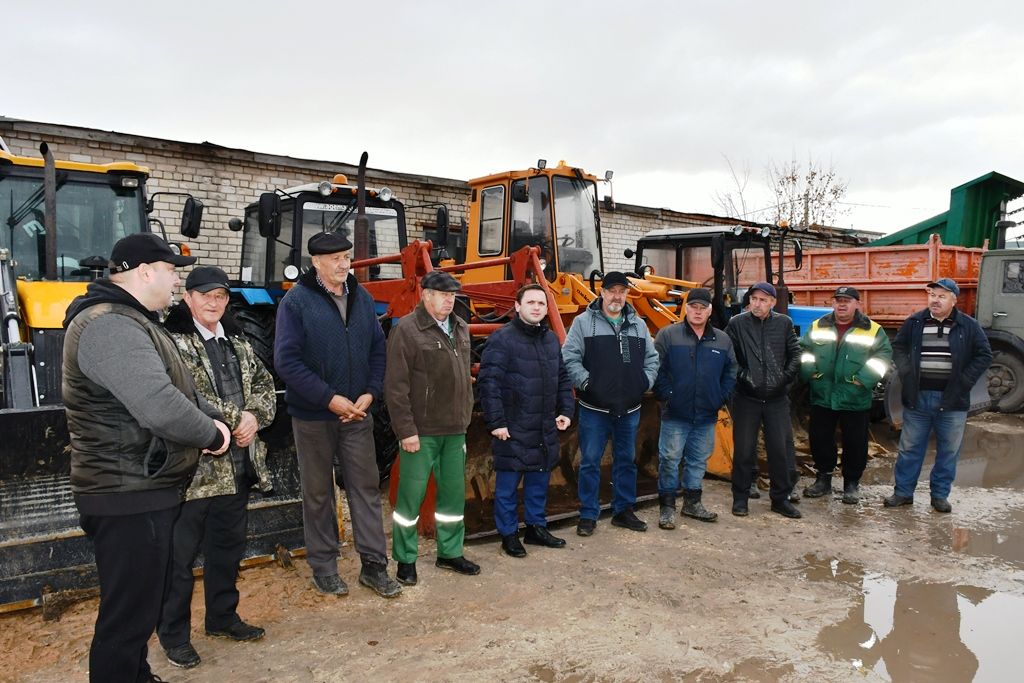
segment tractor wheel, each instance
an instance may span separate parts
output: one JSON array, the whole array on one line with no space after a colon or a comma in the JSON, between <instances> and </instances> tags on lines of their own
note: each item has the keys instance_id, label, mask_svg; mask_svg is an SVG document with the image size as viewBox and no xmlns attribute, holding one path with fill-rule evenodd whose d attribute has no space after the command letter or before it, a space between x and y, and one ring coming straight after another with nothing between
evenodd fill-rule
<instances>
[{"instance_id":1,"label":"tractor wheel","mask_svg":"<svg viewBox=\"0 0 1024 683\"><path fill-rule=\"evenodd\" d=\"M989 392L997 409L1003 413L1017 412L1024 408L1024 362L1019 355L1012 351L1000 350L995 353L992 363L988 371L988 382Z\"/></svg>"},{"instance_id":2,"label":"tractor wheel","mask_svg":"<svg viewBox=\"0 0 1024 683\"><path fill-rule=\"evenodd\" d=\"M276 327L276 307L266 306L248 306L243 303L233 301L230 305L230 312L252 346L255 353L271 373L274 378L276 386L281 384L274 370L273 361L273 349Z\"/></svg>"}]
</instances>

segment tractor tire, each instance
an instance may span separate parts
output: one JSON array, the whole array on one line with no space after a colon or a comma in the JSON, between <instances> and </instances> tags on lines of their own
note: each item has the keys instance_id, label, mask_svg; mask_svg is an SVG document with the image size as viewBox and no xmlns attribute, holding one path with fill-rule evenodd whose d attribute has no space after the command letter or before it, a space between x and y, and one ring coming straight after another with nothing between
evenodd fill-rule
<instances>
[{"instance_id":1,"label":"tractor tire","mask_svg":"<svg viewBox=\"0 0 1024 683\"><path fill-rule=\"evenodd\" d=\"M1004 413L1020 412L1024 408L1024 360L1016 352L1005 350L997 350L988 372L988 386L995 408Z\"/></svg>"},{"instance_id":2,"label":"tractor tire","mask_svg":"<svg viewBox=\"0 0 1024 683\"><path fill-rule=\"evenodd\" d=\"M248 306L242 302L232 301L229 306L229 311L245 335L257 356L272 374L277 388L281 388L281 383L274 369L273 362L274 358L273 347L276 329L276 307L262 305L258 306Z\"/></svg>"}]
</instances>

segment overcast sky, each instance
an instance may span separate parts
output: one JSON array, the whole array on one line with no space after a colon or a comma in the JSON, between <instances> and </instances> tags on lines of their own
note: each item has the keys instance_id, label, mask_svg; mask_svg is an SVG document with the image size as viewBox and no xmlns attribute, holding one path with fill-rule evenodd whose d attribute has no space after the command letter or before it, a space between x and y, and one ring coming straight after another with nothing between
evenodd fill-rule
<instances>
[{"instance_id":1,"label":"overcast sky","mask_svg":"<svg viewBox=\"0 0 1024 683\"><path fill-rule=\"evenodd\" d=\"M715 192L733 189L726 161L751 172L745 198L753 209L769 204L763 169L771 161L816 159L849 181L847 213L837 225L891 231L947 210L950 188L993 170L1024 181L1024 2L682 2L532 2L325 2L299 3L221 0L140 3L51 1L4 3L5 68L0 100L1 115L353 164L365 148L372 167L462 179L564 159L597 174L614 169L616 201L717 214Z\"/></svg>"}]
</instances>

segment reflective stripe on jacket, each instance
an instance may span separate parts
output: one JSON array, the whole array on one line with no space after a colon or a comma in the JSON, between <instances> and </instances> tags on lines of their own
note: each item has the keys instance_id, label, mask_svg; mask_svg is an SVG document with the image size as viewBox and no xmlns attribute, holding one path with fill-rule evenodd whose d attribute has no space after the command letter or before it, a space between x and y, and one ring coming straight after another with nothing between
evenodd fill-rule
<instances>
[{"instance_id":1,"label":"reflective stripe on jacket","mask_svg":"<svg viewBox=\"0 0 1024 683\"><path fill-rule=\"evenodd\" d=\"M815 321L802 337L801 376L810 386L812 404L831 409L856 411L870 409L874 389L891 367L892 350L888 337L882 327L857 310L851 325L840 340L837 333L834 314L829 314Z\"/></svg>"}]
</instances>

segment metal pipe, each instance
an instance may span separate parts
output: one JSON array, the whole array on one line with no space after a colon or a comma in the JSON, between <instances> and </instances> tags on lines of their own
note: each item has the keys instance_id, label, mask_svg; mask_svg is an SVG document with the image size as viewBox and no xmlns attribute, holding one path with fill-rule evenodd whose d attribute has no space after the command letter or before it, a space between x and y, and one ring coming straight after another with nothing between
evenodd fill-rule
<instances>
[{"instance_id":1,"label":"metal pipe","mask_svg":"<svg viewBox=\"0 0 1024 683\"><path fill-rule=\"evenodd\" d=\"M56 227L57 223L56 206L56 173L54 156L47 143L42 141L39 148L44 160L44 207L45 251L44 276L46 280L57 280L57 241Z\"/></svg>"}]
</instances>

